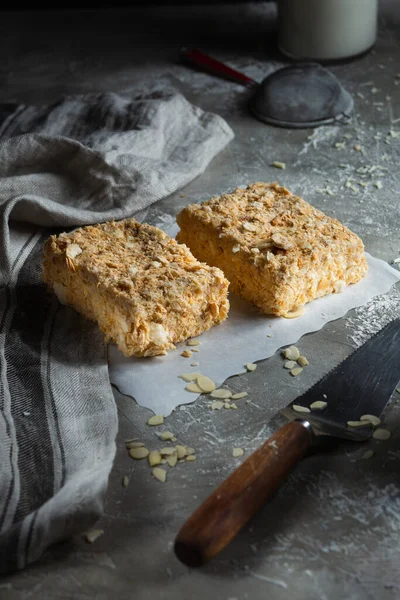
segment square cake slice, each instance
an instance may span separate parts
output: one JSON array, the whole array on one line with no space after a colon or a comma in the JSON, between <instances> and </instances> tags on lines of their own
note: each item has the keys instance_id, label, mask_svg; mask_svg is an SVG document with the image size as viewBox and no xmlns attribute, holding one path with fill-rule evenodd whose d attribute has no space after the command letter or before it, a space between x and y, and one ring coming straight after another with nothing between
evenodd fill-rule
<instances>
[{"instance_id":1,"label":"square cake slice","mask_svg":"<svg viewBox=\"0 0 400 600\"><path fill-rule=\"evenodd\" d=\"M229 308L227 293L229 284L221 270L199 262L185 245L180 244L156 227L140 223L133 219L83 227L72 232L50 237L45 244L43 279L63 303L69 305L87 318L97 322L107 339L113 341L126 356L142 356L163 355L177 343L202 333L225 319Z\"/></svg>"},{"instance_id":2,"label":"square cake slice","mask_svg":"<svg viewBox=\"0 0 400 600\"><path fill-rule=\"evenodd\" d=\"M359 237L335 219L328 216L277 184L255 183L245 189L239 188L231 193L216 197L197 205L189 205L180 212L177 218L180 229L176 240L187 245L198 259L223 270L230 283L230 290L261 308L267 314L290 317L302 312L302 308L306 303L325 295L342 291L346 286L363 278L368 269L363 244Z\"/></svg>"}]
</instances>

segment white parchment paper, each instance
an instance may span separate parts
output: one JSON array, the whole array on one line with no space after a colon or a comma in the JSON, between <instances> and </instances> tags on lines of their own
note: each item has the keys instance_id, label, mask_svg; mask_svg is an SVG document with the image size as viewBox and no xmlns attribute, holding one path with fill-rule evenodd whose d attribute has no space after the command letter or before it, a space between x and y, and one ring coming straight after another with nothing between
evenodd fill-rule
<instances>
[{"instance_id":1,"label":"white parchment paper","mask_svg":"<svg viewBox=\"0 0 400 600\"><path fill-rule=\"evenodd\" d=\"M191 358L184 358L179 355L186 346L182 344L166 356L147 358L127 358L113 345L109 346L109 366L111 382L117 386L122 393L133 396L139 404L152 410L157 414L168 416L178 405L190 403L196 399L196 395L185 390L186 383L177 376L182 373L200 372L210 377L217 385L221 385L228 377L243 371L245 363L258 361L270 357L280 347L294 343L304 334L319 330L328 322L344 316L349 310L367 303L371 298L386 293L396 281L400 280L400 273L386 263L367 254L369 269L367 276L360 282L345 289L343 293L331 295L314 301L306 305L304 314L297 319L272 318L262 315L253 307L230 293L231 308L227 320L222 324L214 327L199 338L201 342L198 353L193 353ZM198 360L199 366L191 367L190 363Z\"/></svg>"}]
</instances>

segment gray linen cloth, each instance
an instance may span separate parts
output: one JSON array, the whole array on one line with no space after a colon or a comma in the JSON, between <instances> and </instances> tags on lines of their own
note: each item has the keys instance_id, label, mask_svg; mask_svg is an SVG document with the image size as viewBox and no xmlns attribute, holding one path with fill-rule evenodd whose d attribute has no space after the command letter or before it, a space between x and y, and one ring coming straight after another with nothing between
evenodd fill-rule
<instances>
[{"instance_id":1,"label":"gray linen cloth","mask_svg":"<svg viewBox=\"0 0 400 600\"><path fill-rule=\"evenodd\" d=\"M5 574L24 567L39 557L50 544L87 530L101 514L103 499L115 453L117 414L109 379L104 341L96 326L60 304L45 288L41 281L41 260L43 243L50 233L71 227L127 217L175 191L203 172L211 160L234 137L231 129L219 116L201 111L176 93L155 94L133 100L108 93L65 99L56 105L43 107L0 105L0 376L0 573Z\"/></svg>"}]
</instances>

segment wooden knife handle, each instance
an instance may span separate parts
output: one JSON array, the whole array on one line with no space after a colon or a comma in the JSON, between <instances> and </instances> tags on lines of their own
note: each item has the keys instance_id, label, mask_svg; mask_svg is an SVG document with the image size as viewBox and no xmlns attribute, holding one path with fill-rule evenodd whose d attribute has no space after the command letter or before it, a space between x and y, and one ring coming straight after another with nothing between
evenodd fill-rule
<instances>
[{"instance_id":1,"label":"wooden knife handle","mask_svg":"<svg viewBox=\"0 0 400 600\"><path fill-rule=\"evenodd\" d=\"M313 435L309 422L303 421L294 421L286 424L281 428L250 456L218 487L192 515L182 527L175 541L175 553L182 562L192 567L204 565L213 558L227 546L249 520L275 492L284 481L290 472L305 455L312 445Z\"/></svg>"}]
</instances>

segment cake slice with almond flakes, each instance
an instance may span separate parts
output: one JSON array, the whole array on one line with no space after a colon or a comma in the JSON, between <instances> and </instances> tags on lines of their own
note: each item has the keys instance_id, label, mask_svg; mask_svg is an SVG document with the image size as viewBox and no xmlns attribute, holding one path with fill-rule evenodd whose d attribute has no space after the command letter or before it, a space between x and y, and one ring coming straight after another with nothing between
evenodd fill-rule
<instances>
[{"instance_id":1,"label":"cake slice with almond flakes","mask_svg":"<svg viewBox=\"0 0 400 600\"><path fill-rule=\"evenodd\" d=\"M180 230L177 236L178 241L187 245L198 259L221 269L230 283L230 290L256 305L267 314L290 317L300 315L304 304L328 294L341 292L346 286L362 279L368 270L363 244L360 238L337 220L326 215L278 184L256 183L198 204L189 205L178 214L177 219Z\"/></svg>"},{"instance_id":2,"label":"cake slice with almond flakes","mask_svg":"<svg viewBox=\"0 0 400 600\"><path fill-rule=\"evenodd\" d=\"M178 343L202 333L225 319L230 308L227 296L229 284L221 270L198 261L186 246L180 244L156 227L140 223L132 218L116 222L107 222L99 225L82 227L72 232L49 237L44 248L43 280L56 294L61 302L70 306L89 319L96 321L108 340L114 342L125 355L144 356L163 355Z\"/></svg>"}]
</instances>

